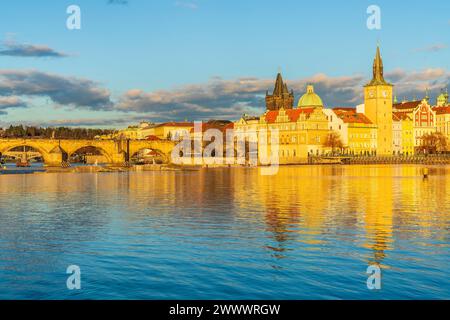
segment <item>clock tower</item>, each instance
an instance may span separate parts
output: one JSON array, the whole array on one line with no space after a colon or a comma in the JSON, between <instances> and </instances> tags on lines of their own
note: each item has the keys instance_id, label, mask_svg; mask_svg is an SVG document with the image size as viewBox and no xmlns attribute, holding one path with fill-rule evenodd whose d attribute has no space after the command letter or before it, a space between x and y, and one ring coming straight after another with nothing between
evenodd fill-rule
<instances>
[{"instance_id":1,"label":"clock tower","mask_svg":"<svg viewBox=\"0 0 450 320\"><path fill-rule=\"evenodd\" d=\"M379 47L377 47L376 54L373 65L373 77L371 81L364 86L364 96L365 114L373 123L377 125L377 155L393 155L393 121L392 117L393 107L393 85L385 81L383 74L383 64Z\"/></svg>"}]
</instances>

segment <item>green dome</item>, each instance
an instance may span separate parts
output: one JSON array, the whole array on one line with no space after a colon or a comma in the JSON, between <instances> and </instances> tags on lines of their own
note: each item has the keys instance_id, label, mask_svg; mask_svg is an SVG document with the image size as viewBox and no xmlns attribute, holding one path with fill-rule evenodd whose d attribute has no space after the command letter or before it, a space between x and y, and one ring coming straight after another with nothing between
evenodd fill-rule
<instances>
[{"instance_id":1,"label":"green dome","mask_svg":"<svg viewBox=\"0 0 450 320\"><path fill-rule=\"evenodd\" d=\"M440 106L444 106L446 103L447 98L446 97L444 94L445 93L441 93L437 98L437 105Z\"/></svg>"},{"instance_id":2,"label":"green dome","mask_svg":"<svg viewBox=\"0 0 450 320\"><path fill-rule=\"evenodd\" d=\"M317 106L323 107L323 103L321 98L315 93L314 94L314 89L313 85L308 85L307 88L307 92L300 98L298 103L298 107L319 107Z\"/></svg>"}]
</instances>

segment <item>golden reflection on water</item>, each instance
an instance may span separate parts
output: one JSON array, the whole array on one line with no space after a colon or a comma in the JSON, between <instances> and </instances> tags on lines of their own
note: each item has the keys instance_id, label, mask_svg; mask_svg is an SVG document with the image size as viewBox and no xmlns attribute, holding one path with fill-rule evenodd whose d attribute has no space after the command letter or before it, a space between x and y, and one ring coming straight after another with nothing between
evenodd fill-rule
<instances>
[{"instance_id":1,"label":"golden reflection on water","mask_svg":"<svg viewBox=\"0 0 450 320\"><path fill-rule=\"evenodd\" d=\"M313 245L320 245L326 235L340 229L363 229L365 234L362 246L371 250L374 255L367 260L369 265L374 263L381 264L390 250L394 249L395 238L418 239L427 239L434 238L448 246L448 231L450 212L450 167L432 167L432 176L425 180L421 175L422 168L418 166L313 166L309 167L281 167L279 174L273 177L262 176L253 171L252 179L235 172L237 186L244 186L250 180L254 183L248 188L257 192L246 192L244 188L238 189L236 196L238 200L243 197L248 199L241 201L247 205L251 203L263 206L266 216L266 224L276 240L281 244L288 238L294 223L298 225L297 231L302 233L301 241ZM276 250L283 251L281 246Z\"/></svg>"},{"instance_id":2,"label":"golden reflection on water","mask_svg":"<svg viewBox=\"0 0 450 320\"><path fill-rule=\"evenodd\" d=\"M395 248L395 243L402 239L422 241L433 239L421 245L449 245L448 233L450 213L450 167L432 167L428 179L422 179L420 166L407 165L391 166L282 166L276 176L262 176L258 169L246 168L220 169L205 169L194 172L143 172L124 174L45 174L0 176L0 196L12 199L26 195L31 199L43 202L48 206L72 196L82 194L88 206L91 200L106 207L113 206L124 208L128 219L138 221L144 216L155 216L173 213L174 207L181 217L187 212L196 212L196 220L202 221L202 215L214 215L218 218L257 224L261 222L276 244L266 246L278 259L287 256L293 243L308 245L308 250L318 249L328 241L348 241L356 246L368 249L373 253L367 259L368 264L382 264L389 252Z\"/></svg>"}]
</instances>

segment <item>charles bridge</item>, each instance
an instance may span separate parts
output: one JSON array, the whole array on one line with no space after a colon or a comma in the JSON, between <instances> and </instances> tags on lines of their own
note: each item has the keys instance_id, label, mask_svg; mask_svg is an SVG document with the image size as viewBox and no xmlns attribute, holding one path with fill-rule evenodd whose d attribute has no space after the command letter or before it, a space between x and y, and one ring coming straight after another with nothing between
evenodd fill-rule
<instances>
[{"instance_id":1,"label":"charles bridge","mask_svg":"<svg viewBox=\"0 0 450 320\"><path fill-rule=\"evenodd\" d=\"M159 140L154 141L144 140L86 140L64 139L27 139L20 138L16 139L0 139L0 155L15 154L10 150L20 147L29 147L40 153L46 166L60 166L70 158L74 154L81 149L88 147L94 148L100 152L107 160L109 164L117 165L121 165L127 162L134 155L143 150L149 149L154 151L162 158L165 163L171 163L171 153L175 145L173 141Z\"/></svg>"}]
</instances>

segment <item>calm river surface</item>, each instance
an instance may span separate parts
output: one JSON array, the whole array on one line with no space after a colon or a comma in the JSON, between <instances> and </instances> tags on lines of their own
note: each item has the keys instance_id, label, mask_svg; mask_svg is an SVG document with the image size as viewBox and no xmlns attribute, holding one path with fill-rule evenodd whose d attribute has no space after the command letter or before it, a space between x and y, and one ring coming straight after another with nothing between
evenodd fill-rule
<instances>
[{"instance_id":1,"label":"calm river surface","mask_svg":"<svg viewBox=\"0 0 450 320\"><path fill-rule=\"evenodd\" d=\"M421 166L380 166L302 166L282 167L276 176L263 176L255 168L213 169L191 172L137 172L123 173L0 175L0 299L318 299L340 298L351 299L450 299L450 167L431 167L430 178L424 181L420 175ZM368 265L378 264L382 269L382 290L369 291L366 285ZM81 291L69 291L66 286L68 265L78 265L81 269Z\"/></svg>"}]
</instances>

